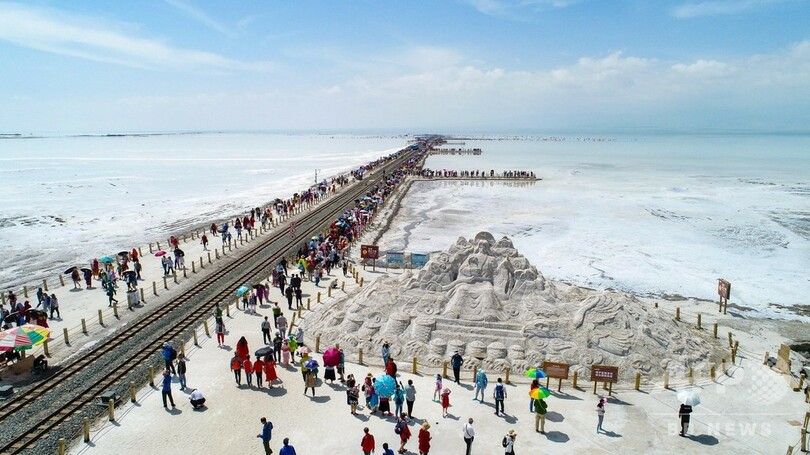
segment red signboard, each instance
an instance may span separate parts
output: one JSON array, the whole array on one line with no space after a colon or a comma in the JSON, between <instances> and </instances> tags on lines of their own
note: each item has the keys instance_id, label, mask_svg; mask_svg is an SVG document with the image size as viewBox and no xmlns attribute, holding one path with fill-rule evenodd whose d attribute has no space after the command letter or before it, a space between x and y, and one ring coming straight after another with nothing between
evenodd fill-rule
<instances>
[{"instance_id":1,"label":"red signboard","mask_svg":"<svg viewBox=\"0 0 810 455\"><path fill-rule=\"evenodd\" d=\"M377 259L379 256L379 247L374 245L361 245L361 259Z\"/></svg>"},{"instance_id":2,"label":"red signboard","mask_svg":"<svg viewBox=\"0 0 810 455\"><path fill-rule=\"evenodd\" d=\"M549 378L563 379L567 379L569 375L569 364L552 362L544 362L542 368L543 370Z\"/></svg>"},{"instance_id":3,"label":"red signboard","mask_svg":"<svg viewBox=\"0 0 810 455\"><path fill-rule=\"evenodd\" d=\"M722 298L728 300L730 297L731 283L724 279L718 279L718 295Z\"/></svg>"},{"instance_id":4,"label":"red signboard","mask_svg":"<svg viewBox=\"0 0 810 455\"><path fill-rule=\"evenodd\" d=\"M614 383L618 381L618 367L601 365L594 365L591 369L591 376L590 380L594 382L605 382Z\"/></svg>"}]
</instances>

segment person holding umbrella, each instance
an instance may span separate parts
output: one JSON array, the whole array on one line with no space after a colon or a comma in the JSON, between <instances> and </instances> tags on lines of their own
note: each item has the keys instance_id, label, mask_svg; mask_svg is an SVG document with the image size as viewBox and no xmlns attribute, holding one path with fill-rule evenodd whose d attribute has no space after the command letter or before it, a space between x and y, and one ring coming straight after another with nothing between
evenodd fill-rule
<instances>
[{"instance_id":1,"label":"person holding umbrella","mask_svg":"<svg viewBox=\"0 0 810 455\"><path fill-rule=\"evenodd\" d=\"M81 279L79 271L75 266L71 271L71 278L73 282L74 286L74 289L81 289Z\"/></svg>"},{"instance_id":2,"label":"person holding umbrella","mask_svg":"<svg viewBox=\"0 0 810 455\"><path fill-rule=\"evenodd\" d=\"M691 390L683 390L678 393L677 398L681 403L678 415L680 419L681 426L680 437L686 437L690 421L690 415L694 409L691 407L700 404L700 397Z\"/></svg>"},{"instance_id":3,"label":"person holding umbrella","mask_svg":"<svg viewBox=\"0 0 810 455\"><path fill-rule=\"evenodd\" d=\"M86 285L86 289L91 289L92 287L92 270L91 270L87 268L82 268L81 270Z\"/></svg>"},{"instance_id":4,"label":"person holding umbrella","mask_svg":"<svg viewBox=\"0 0 810 455\"><path fill-rule=\"evenodd\" d=\"M550 392L544 387L539 387L532 392L533 394L534 404L533 406L535 414L535 431L545 435L544 427L547 410L547 404L543 399L550 396Z\"/></svg>"},{"instance_id":5,"label":"person holding umbrella","mask_svg":"<svg viewBox=\"0 0 810 455\"><path fill-rule=\"evenodd\" d=\"M306 395L307 388L312 390L312 396L315 397L316 378L315 377L314 369L307 369L306 373L304 374L305 378L305 384L304 395Z\"/></svg>"}]
</instances>

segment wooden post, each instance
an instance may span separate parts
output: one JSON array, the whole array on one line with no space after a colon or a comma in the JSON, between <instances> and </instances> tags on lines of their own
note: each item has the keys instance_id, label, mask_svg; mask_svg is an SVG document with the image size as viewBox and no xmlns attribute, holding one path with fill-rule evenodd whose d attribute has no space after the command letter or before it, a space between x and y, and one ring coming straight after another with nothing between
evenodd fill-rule
<instances>
[{"instance_id":1,"label":"wooden post","mask_svg":"<svg viewBox=\"0 0 810 455\"><path fill-rule=\"evenodd\" d=\"M135 403L137 402L136 391L134 382L130 382L129 384L129 388L130 396L131 403Z\"/></svg>"},{"instance_id":2,"label":"wooden post","mask_svg":"<svg viewBox=\"0 0 810 455\"><path fill-rule=\"evenodd\" d=\"M173 279L175 283L178 283L178 278L176 269L174 270L173 271ZM185 272L185 267L184 269L184 274Z\"/></svg>"},{"instance_id":3,"label":"wooden post","mask_svg":"<svg viewBox=\"0 0 810 455\"><path fill-rule=\"evenodd\" d=\"M230 303L227 303L225 308L226 312L226 316L229 317L230 317L230 310L229 312Z\"/></svg>"},{"instance_id":4,"label":"wooden post","mask_svg":"<svg viewBox=\"0 0 810 455\"><path fill-rule=\"evenodd\" d=\"M139 253L139 257L143 256L142 250L140 246L138 247L137 248L137 249Z\"/></svg>"},{"instance_id":5,"label":"wooden post","mask_svg":"<svg viewBox=\"0 0 810 455\"><path fill-rule=\"evenodd\" d=\"M209 264L212 264L212 260L211 256L210 251L208 252L207 253Z\"/></svg>"},{"instance_id":6,"label":"wooden post","mask_svg":"<svg viewBox=\"0 0 810 455\"><path fill-rule=\"evenodd\" d=\"M43 279L43 287L44 291L48 291L49 290L47 282L47 279Z\"/></svg>"},{"instance_id":7,"label":"wooden post","mask_svg":"<svg viewBox=\"0 0 810 455\"><path fill-rule=\"evenodd\" d=\"M115 406L113 398L108 401L108 407L109 421L114 422L115 420L115 410L114 406Z\"/></svg>"},{"instance_id":8,"label":"wooden post","mask_svg":"<svg viewBox=\"0 0 810 455\"><path fill-rule=\"evenodd\" d=\"M768 351L765 352L764 360L763 364L767 364L770 356Z\"/></svg>"},{"instance_id":9,"label":"wooden post","mask_svg":"<svg viewBox=\"0 0 810 455\"><path fill-rule=\"evenodd\" d=\"M663 388L666 389L664 390L669 389L669 372L668 370L664 370L664 375L663 379L664 381Z\"/></svg>"},{"instance_id":10,"label":"wooden post","mask_svg":"<svg viewBox=\"0 0 810 455\"><path fill-rule=\"evenodd\" d=\"M346 280L342 281L341 286L341 291L344 291L345 293L345 281Z\"/></svg>"},{"instance_id":11,"label":"wooden post","mask_svg":"<svg viewBox=\"0 0 810 455\"><path fill-rule=\"evenodd\" d=\"M200 268L203 269L204 269L204 257L202 256L200 256Z\"/></svg>"},{"instance_id":12,"label":"wooden post","mask_svg":"<svg viewBox=\"0 0 810 455\"><path fill-rule=\"evenodd\" d=\"M180 346L180 354L183 354L185 357L185 348L184 350L185 343L181 343Z\"/></svg>"},{"instance_id":13,"label":"wooden post","mask_svg":"<svg viewBox=\"0 0 810 455\"><path fill-rule=\"evenodd\" d=\"M207 320L205 320L204 322L203 320L204 326L204 328L206 336L210 337L210 332Z\"/></svg>"},{"instance_id":14,"label":"wooden post","mask_svg":"<svg viewBox=\"0 0 810 455\"><path fill-rule=\"evenodd\" d=\"M731 353L731 360L732 364L736 364L736 356L737 350L736 348L732 348Z\"/></svg>"},{"instance_id":15,"label":"wooden post","mask_svg":"<svg viewBox=\"0 0 810 455\"><path fill-rule=\"evenodd\" d=\"M448 377L447 372L448 366L448 362L444 360L443 365L442 378L446 378Z\"/></svg>"},{"instance_id":16,"label":"wooden post","mask_svg":"<svg viewBox=\"0 0 810 455\"><path fill-rule=\"evenodd\" d=\"M296 314L297 313L293 312L291 322L289 326L289 327L290 332L295 324L296 318Z\"/></svg>"},{"instance_id":17,"label":"wooden post","mask_svg":"<svg viewBox=\"0 0 810 455\"><path fill-rule=\"evenodd\" d=\"M718 323L715 322L713 325L713 337L716 338L718 337Z\"/></svg>"},{"instance_id":18,"label":"wooden post","mask_svg":"<svg viewBox=\"0 0 810 455\"><path fill-rule=\"evenodd\" d=\"M690 366L688 375L689 377L689 385L692 386L694 385L694 372L692 366L691 368Z\"/></svg>"},{"instance_id":19,"label":"wooden post","mask_svg":"<svg viewBox=\"0 0 810 455\"><path fill-rule=\"evenodd\" d=\"M141 299L141 303L145 303L144 289L141 287L139 290Z\"/></svg>"},{"instance_id":20,"label":"wooden post","mask_svg":"<svg viewBox=\"0 0 810 455\"><path fill-rule=\"evenodd\" d=\"M359 285L362 289L364 281L364 277L360 277L359 284Z\"/></svg>"},{"instance_id":21,"label":"wooden post","mask_svg":"<svg viewBox=\"0 0 810 455\"><path fill-rule=\"evenodd\" d=\"M510 384L510 378L511 368L506 368L505 373L505 382L506 384Z\"/></svg>"},{"instance_id":22,"label":"wooden post","mask_svg":"<svg viewBox=\"0 0 810 455\"><path fill-rule=\"evenodd\" d=\"M88 333L86 325L86 321L83 317L81 320L82 331L85 335L86 334Z\"/></svg>"},{"instance_id":23,"label":"wooden post","mask_svg":"<svg viewBox=\"0 0 810 455\"><path fill-rule=\"evenodd\" d=\"M697 315L697 329L700 330L701 330L701 315L699 312Z\"/></svg>"},{"instance_id":24,"label":"wooden post","mask_svg":"<svg viewBox=\"0 0 810 455\"><path fill-rule=\"evenodd\" d=\"M360 347L358 352L359 354L359 358L358 363L359 365L363 365L363 349L361 348Z\"/></svg>"},{"instance_id":25,"label":"wooden post","mask_svg":"<svg viewBox=\"0 0 810 455\"><path fill-rule=\"evenodd\" d=\"M98 315L99 325L103 327L104 325L103 318L103 314L101 309L98 310Z\"/></svg>"},{"instance_id":26,"label":"wooden post","mask_svg":"<svg viewBox=\"0 0 810 455\"><path fill-rule=\"evenodd\" d=\"M113 303L113 312L116 319L121 319L119 318L118 309L118 305L117 303Z\"/></svg>"},{"instance_id":27,"label":"wooden post","mask_svg":"<svg viewBox=\"0 0 810 455\"><path fill-rule=\"evenodd\" d=\"M577 389L578 375L578 371L574 371L572 382L572 387L575 389Z\"/></svg>"},{"instance_id":28,"label":"wooden post","mask_svg":"<svg viewBox=\"0 0 810 455\"><path fill-rule=\"evenodd\" d=\"M678 307L676 307L675 318L676 321L680 321L680 308Z\"/></svg>"},{"instance_id":29,"label":"wooden post","mask_svg":"<svg viewBox=\"0 0 810 455\"><path fill-rule=\"evenodd\" d=\"M598 382L596 381L594 381L593 384L593 394L596 394L597 392L597 386Z\"/></svg>"},{"instance_id":30,"label":"wooden post","mask_svg":"<svg viewBox=\"0 0 810 455\"><path fill-rule=\"evenodd\" d=\"M726 363L726 359L724 358L722 358L721 363L721 372L724 374L728 373L727 372Z\"/></svg>"},{"instance_id":31,"label":"wooden post","mask_svg":"<svg viewBox=\"0 0 810 455\"><path fill-rule=\"evenodd\" d=\"M64 438L59 438L58 441L58 455L65 455L66 451L66 442Z\"/></svg>"},{"instance_id":32,"label":"wooden post","mask_svg":"<svg viewBox=\"0 0 810 455\"><path fill-rule=\"evenodd\" d=\"M43 346L44 354L46 357L50 357L48 343L48 339L45 339L43 343Z\"/></svg>"},{"instance_id":33,"label":"wooden post","mask_svg":"<svg viewBox=\"0 0 810 455\"><path fill-rule=\"evenodd\" d=\"M561 392L561 390L562 378L558 378L558 384L557 391L560 392Z\"/></svg>"},{"instance_id":34,"label":"wooden post","mask_svg":"<svg viewBox=\"0 0 810 455\"><path fill-rule=\"evenodd\" d=\"M83 442L87 443L90 442L90 422L88 417L84 417L83 420Z\"/></svg>"},{"instance_id":35,"label":"wooden post","mask_svg":"<svg viewBox=\"0 0 810 455\"><path fill-rule=\"evenodd\" d=\"M182 270L183 272L183 277L186 278L187 278L187 269L184 265ZM175 282L177 282L176 279L176 272L175 275ZM192 262L192 268L193 266L193 260Z\"/></svg>"},{"instance_id":36,"label":"wooden post","mask_svg":"<svg viewBox=\"0 0 810 455\"><path fill-rule=\"evenodd\" d=\"M160 242L158 241L157 240L156 245L157 250L158 250L162 249L160 247Z\"/></svg>"},{"instance_id":37,"label":"wooden post","mask_svg":"<svg viewBox=\"0 0 810 455\"><path fill-rule=\"evenodd\" d=\"M733 339L732 332L728 332L728 338L729 348L732 348L733 346Z\"/></svg>"},{"instance_id":38,"label":"wooden post","mask_svg":"<svg viewBox=\"0 0 810 455\"><path fill-rule=\"evenodd\" d=\"M25 298L29 297L28 292L27 286L23 286L23 293Z\"/></svg>"},{"instance_id":39,"label":"wooden post","mask_svg":"<svg viewBox=\"0 0 810 455\"><path fill-rule=\"evenodd\" d=\"M319 334L318 336L316 336L315 352L318 353L320 353L320 342L321 338Z\"/></svg>"},{"instance_id":40,"label":"wooden post","mask_svg":"<svg viewBox=\"0 0 810 455\"><path fill-rule=\"evenodd\" d=\"M612 386L613 382L610 382L608 385L608 396L612 396Z\"/></svg>"},{"instance_id":41,"label":"wooden post","mask_svg":"<svg viewBox=\"0 0 810 455\"><path fill-rule=\"evenodd\" d=\"M167 280L167 276L163 276L164 289L168 290L169 289L168 287Z\"/></svg>"},{"instance_id":42,"label":"wooden post","mask_svg":"<svg viewBox=\"0 0 810 455\"><path fill-rule=\"evenodd\" d=\"M191 333L193 333L193 342L194 346L199 346L196 330L195 330Z\"/></svg>"},{"instance_id":43,"label":"wooden post","mask_svg":"<svg viewBox=\"0 0 810 455\"><path fill-rule=\"evenodd\" d=\"M330 286L328 287L327 296L330 297L332 296L332 290L331 292L332 287Z\"/></svg>"},{"instance_id":44,"label":"wooden post","mask_svg":"<svg viewBox=\"0 0 810 455\"><path fill-rule=\"evenodd\" d=\"M150 241L149 246L148 244L150 254L153 253L152 243Z\"/></svg>"},{"instance_id":45,"label":"wooden post","mask_svg":"<svg viewBox=\"0 0 810 455\"><path fill-rule=\"evenodd\" d=\"M58 275L59 280L62 287L66 286L62 275ZM5 297L3 297L3 302L5 305Z\"/></svg>"},{"instance_id":46,"label":"wooden post","mask_svg":"<svg viewBox=\"0 0 810 455\"><path fill-rule=\"evenodd\" d=\"M154 367L149 365L148 370L149 382L150 386L154 387L155 386L154 377Z\"/></svg>"},{"instance_id":47,"label":"wooden post","mask_svg":"<svg viewBox=\"0 0 810 455\"><path fill-rule=\"evenodd\" d=\"M412 360L412 372L413 374L417 374L417 358L415 355Z\"/></svg>"},{"instance_id":48,"label":"wooden post","mask_svg":"<svg viewBox=\"0 0 810 455\"><path fill-rule=\"evenodd\" d=\"M640 390L640 386L641 374L637 372L635 376L635 387L634 387L636 391Z\"/></svg>"},{"instance_id":49,"label":"wooden post","mask_svg":"<svg viewBox=\"0 0 810 455\"><path fill-rule=\"evenodd\" d=\"M715 367L713 364L710 369L710 378L712 382L714 382L716 377Z\"/></svg>"},{"instance_id":50,"label":"wooden post","mask_svg":"<svg viewBox=\"0 0 810 455\"><path fill-rule=\"evenodd\" d=\"M317 293L317 297L316 302L319 303L321 302L321 293L319 290Z\"/></svg>"},{"instance_id":51,"label":"wooden post","mask_svg":"<svg viewBox=\"0 0 810 455\"><path fill-rule=\"evenodd\" d=\"M297 310L298 316L300 320L302 317L302 308L299 306Z\"/></svg>"},{"instance_id":52,"label":"wooden post","mask_svg":"<svg viewBox=\"0 0 810 455\"><path fill-rule=\"evenodd\" d=\"M191 262L192 268L192 273L196 273L195 262L193 261ZM184 269L184 277L185 275L185 267Z\"/></svg>"}]
</instances>

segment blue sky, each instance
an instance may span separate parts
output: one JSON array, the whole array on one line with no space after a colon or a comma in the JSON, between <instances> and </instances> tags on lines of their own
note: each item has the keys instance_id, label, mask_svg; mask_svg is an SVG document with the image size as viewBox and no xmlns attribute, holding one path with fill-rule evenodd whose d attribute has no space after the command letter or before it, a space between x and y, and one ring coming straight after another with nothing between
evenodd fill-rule
<instances>
[{"instance_id":1,"label":"blue sky","mask_svg":"<svg viewBox=\"0 0 810 455\"><path fill-rule=\"evenodd\" d=\"M99 1L0 3L0 132L63 131L125 131L330 129L412 131L467 130L471 131L634 128L808 130L810 115L810 0L610 1L604 0L288 1L207 2L188 0L144 0L136 2Z\"/></svg>"}]
</instances>

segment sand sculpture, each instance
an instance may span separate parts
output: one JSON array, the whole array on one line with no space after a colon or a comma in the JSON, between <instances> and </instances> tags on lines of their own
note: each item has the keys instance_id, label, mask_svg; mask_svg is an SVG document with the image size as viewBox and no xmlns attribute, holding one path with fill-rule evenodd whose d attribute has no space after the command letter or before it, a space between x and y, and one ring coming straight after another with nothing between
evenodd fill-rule
<instances>
[{"instance_id":1,"label":"sand sculpture","mask_svg":"<svg viewBox=\"0 0 810 455\"><path fill-rule=\"evenodd\" d=\"M448 251L435 254L422 270L383 276L349 299L318 307L304 322L305 330L333 343L359 347L377 356L383 340L390 341L394 358L407 359L417 355L422 363L439 365L458 350L468 359L476 359L488 369L520 371L537 365L544 360L569 363L573 371L588 375L590 364L618 365L624 377L631 377L636 371L646 375L660 375L665 368L672 374L682 374L690 367L699 367L710 360L714 347L710 338L693 330L688 324L675 322L669 315L629 294L557 285L548 280L518 252L507 237L497 240L488 232L482 232L470 240L461 237Z\"/></svg>"}]
</instances>

